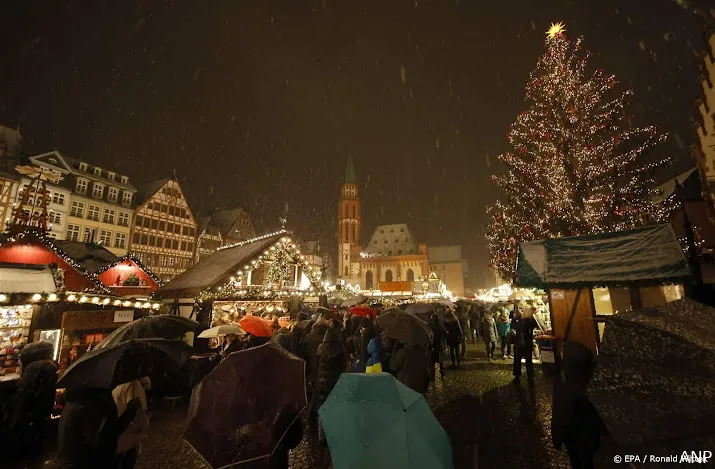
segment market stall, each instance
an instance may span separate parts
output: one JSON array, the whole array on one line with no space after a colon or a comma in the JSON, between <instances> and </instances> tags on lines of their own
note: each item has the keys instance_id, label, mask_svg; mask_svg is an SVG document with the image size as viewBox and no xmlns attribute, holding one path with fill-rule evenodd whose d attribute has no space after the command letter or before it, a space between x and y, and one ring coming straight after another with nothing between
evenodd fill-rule
<instances>
[{"instance_id":1,"label":"market stall","mask_svg":"<svg viewBox=\"0 0 715 469\"><path fill-rule=\"evenodd\" d=\"M604 311L602 290L618 293L617 299L623 309L637 309L644 305L655 306L680 298L680 284L691 276L686 258L670 225L655 225L647 227L619 232L525 242L520 244L515 275L515 286L545 289L547 293L553 334L560 339L574 340L580 342L597 352L605 325L600 324L608 317L615 314L614 307Z\"/></svg>"}]
</instances>

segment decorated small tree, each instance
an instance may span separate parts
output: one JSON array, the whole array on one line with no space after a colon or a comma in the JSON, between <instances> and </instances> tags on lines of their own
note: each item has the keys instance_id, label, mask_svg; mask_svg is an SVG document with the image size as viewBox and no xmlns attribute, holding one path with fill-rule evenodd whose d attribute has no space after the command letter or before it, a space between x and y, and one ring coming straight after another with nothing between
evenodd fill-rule
<instances>
[{"instance_id":1,"label":"decorated small tree","mask_svg":"<svg viewBox=\"0 0 715 469\"><path fill-rule=\"evenodd\" d=\"M516 118L507 136L514 150L498 157L507 169L505 175L493 177L505 195L489 211L491 218L487 236L493 266L504 279L512 279L518 242L529 240L622 230L660 220L666 214L652 202L655 192L651 171L668 160L643 164L640 156L666 138L653 127L633 128L625 107L632 91L616 93L616 78L598 69L591 73L587 69L589 54L583 49L581 37L573 42L567 38L563 24L553 24L547 34L546 51L539 60L526 88L526 99L530 107Z\"/></svg>"},{"instance_id":2,"label":"decorated small tree","mask_svg":"<svg viewBox=\"0 0 715 469\"><path fill-rule=\"evenodd\" d=\"M123 285L126 286L138 286L140 285L140 281L139 277L135 274L131 273L124 282Z\"/></svg>"},{"instance_id":3,"label":"decorated small tree","mask_svg":"<svg viewBox=\"0 0 715 469\"><path fill-rule=\"evenodd\" d=\"M289 278L290 274L290 265L289 263L290 257L284 244L281 243L276 246L271 258L271 263L267 275L267 283L275 286L279 288L283 286L283 282Z\"/></svg>"}]
</instances>

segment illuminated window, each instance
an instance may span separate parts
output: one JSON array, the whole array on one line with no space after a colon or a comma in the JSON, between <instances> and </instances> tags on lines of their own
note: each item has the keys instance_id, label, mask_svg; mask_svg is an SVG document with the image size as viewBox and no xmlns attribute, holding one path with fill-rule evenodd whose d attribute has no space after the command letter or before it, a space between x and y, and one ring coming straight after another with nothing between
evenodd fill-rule
<instances>
[{"instance_id":1,"label":"illuminated window","mask_svg":"<svg viewBox=\"0 0 715 469\"><path fill-rule=\"evenodd\" d=\"M389 268L385 273L385 281L388 282L392 282L393 280L393 274L391 270Z\"/></svg>"},{"instance_id":2,"label":"illuminated window","mask_svg":"<svg viewBox=\"0 0 715 469\"><path fill-rule=\"evenodd\" d=\"M104 190L104 186L101 184L95 182L93 185L92 193L92 197L101 199L103 196Z\"/></svg>"},{"instance_id":3,"label":"illuminated window","mask_svg":"<svg viewBox=\"0 0 715 469\"><path fill-rule=\"evenodd\" d=\"M369 290L373 290L373 275L372 271L367 271L366 275L365 284L365 288Z\"/></svg>"},{"instance_id":4,"label":"illuminated window","mask_svg":"<svg viewBox=\"0 0 715 469\"><path fill-rule=\"evenodd\" d=\"M407 281L412 282L414 282L414 273L412 269L408 269L407 272Z\"/></svg>"},{"instance_id":5,"label":"illuminated window","mask_svg":"<svg viewBox=\"0 0 715 469\"><path fill-rule=\"evenodd\" d=\"M76 185L76 192L80 194L86 194L87 192L88 183L86 180L82 179L78 179Z\"/></svg>"},{"instance_id":6,"label":"illuminated window","mask_svg":"<svg viewBox=\"0 0 715 469\"><path fill-rule=\"evenodd\" d=\"M71 207L70 212L70 216L81 217L85 216L84 215L84 203L73 201Z\"/></svg>"},{"instance_id":7,"label":"illuminated window","mask_svg":"<svg viewBox=\"0 0 715 469\"><path fill-rule=\"evenodd\" d=\"M125 212L119 212L118 223L121 226L129 226L129 214Z\"/></svg>"},{"instance_id":8,"label":"illuminated window","mask_svg":"<svg viewBox=\"0 0 715 469\"><path fill-rule=\"evenodd\" d=\"M112 232L107 230L100 230L100 236L99 240L104 246L111 247L112 237Z\"/></svg>"},{"instance_id":9,"label":"illuminated window","mask_svg":"<svg viewBox=\"0 0 715 469\"><path fill-rule=\"evenodd\" d=\"M114 210L109 209L105 209L104 213L103 222L106 223L110 224L114 224L115 222L116 211Z\"/></svg>"},{"instance_id":10,"label":"illuminated window","mask_svg":"<svg viewBox=\"0 0 715 469\"><path fill-rule=\"evenodd\" d=\"M127 234L125 233L116 233L115 238L114 247L117 248L122 248L122 249L126 247L127 239Z\"/></svg>"},{"instance_id":11,"label":"illuminated window","mask_svg":"<svg viewBox=\"0 0 715 469\"><path fill-rule=\"evenodd\" d=\"M75 241L79 241L80 237L80 233L81 227L78 225L69 224L67 227L66 235L66 239L68 240Z\"/></svg>"},{"instance_id":12,"label":"illuminated window","mask_svg":"<svg viewBox=\"0 0 715 469\"><path fill-rule=\"evenodd\" d=\"M87 219L95 221L99 221L100 213L100 208L99 206L89 205L88 209L87 218Z\"/></svg>"},{"instance_id":13,"label":"illuminated window","mask_svg":"<svg viewBox=\"0 0 715 469\"><path fill-rule=\"evenodd\" d=\"M55 192L52 196L52 202L59 205L64 205L65 201L65 197L64 194L59 193Z\"/></svg>"},{"instance_id":14,"label":"illuminated window","mask_svg":"<svg viewBox=\"0 0 715 469\"><path fill-rule=\"evenodd\" d=\"M112 202L116 202L118 199L119 190L117 188L113 187L109 187L108 192L108 201Z\"/></svg>"}]
</instances>

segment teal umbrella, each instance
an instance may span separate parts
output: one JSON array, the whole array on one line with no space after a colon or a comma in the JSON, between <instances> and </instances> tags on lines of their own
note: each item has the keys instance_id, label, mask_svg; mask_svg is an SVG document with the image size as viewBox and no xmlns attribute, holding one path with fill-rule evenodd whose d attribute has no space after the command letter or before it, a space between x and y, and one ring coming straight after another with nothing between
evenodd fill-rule
<instances>
[{"instance_id":1,"label":"teal umbrella","mask_svg":"<svg viewBox=\"0 0 715 469\"><path fill-rule=\"evenodd\" d=\"M324 429L335 469L399 469L453 469L452 450L449 438L434 416L423 396L400 383L391 374L350 374L344 373L318 412Z\"/></svg>"}]
</instances>

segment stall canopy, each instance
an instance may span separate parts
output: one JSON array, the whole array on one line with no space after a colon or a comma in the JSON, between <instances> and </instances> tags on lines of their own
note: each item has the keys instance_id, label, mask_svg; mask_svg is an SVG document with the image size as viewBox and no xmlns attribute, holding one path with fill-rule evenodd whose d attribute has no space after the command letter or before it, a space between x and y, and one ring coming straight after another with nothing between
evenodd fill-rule
<instances>
[{"instance_id":1,"label":"stall canopy","mask_svg":"<svg viewBox=\"0 0 715 469\"><path fill-rule=\"evenodd\" d=\"M56 293L57 291L52 271L48 266L20 264L0 263L0 282L2 293L32 293L40 291L47 293Z\"/></svg>"},{"instance_id":2,"label":"stall canopy","mask_svg":"<svg viewBox=\"0 0 715 469\"><path fill-rule=\"evenodd\" d=\"M203 290L225 282L238 270L276 243L283 237L286 236L286 232L279 232L268 236L254 239L246 242L238 243L234 246L218 250L160 288L158 292L162 297L173 298L187 298L196 296Z\"/></svg>"},{"instance_id":3,"label":"stall canopy","mask_svg":"<svg viewBox=\"0 0 715 469\"><path fill-rule=\"evenodd\" d=\"M666 223L627 231L542 240L520 243L514 284L519 287L554 288L573 288L597 285L601 286L630 284L679 282L691 275L687 261L672 227Z\"/></svg>"}]
</instances>

